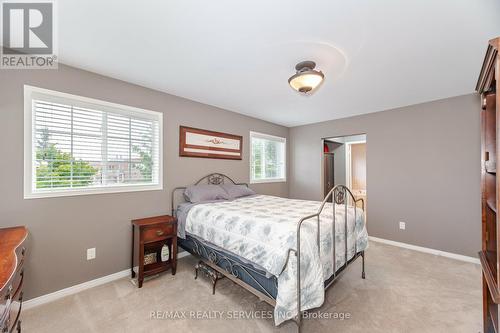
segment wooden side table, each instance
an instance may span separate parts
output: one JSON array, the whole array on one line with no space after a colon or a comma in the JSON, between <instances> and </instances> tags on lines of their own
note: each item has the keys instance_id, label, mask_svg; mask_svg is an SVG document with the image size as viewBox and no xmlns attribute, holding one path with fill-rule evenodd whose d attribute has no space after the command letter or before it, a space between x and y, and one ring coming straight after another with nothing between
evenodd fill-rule
<instances>
[{"instance_id":1,"label":"wooden side table","mask_svg":"<svg viewBox=\"0 0 500 333\"><path fill-rule=\"evenodd\" d=\"M24 286L24 265L26 257L26 239L28 235L28 230L22 225L17 227L1 228L0 231L0 332L21 332L21 314L23 302Z\"/></svg>"},{"instance_id":2,"label":"wooden side table","mask_svg":"<svg viewBox=\"0 0 500 333\"><path fill-rule=\"evenodd\" d=\"M171 269L174 276L176 272L177 256L177 222L176 218L168 215L132 220L132 260L131 275L134 279L137 273L138 287L141 289L145 276L154 275ZM169 249L169 258L165 261L161 260L161 253L164 245L167 245ZM144 259L146 256L153 261L145 264Z\"/></svg>"}]
</instances>

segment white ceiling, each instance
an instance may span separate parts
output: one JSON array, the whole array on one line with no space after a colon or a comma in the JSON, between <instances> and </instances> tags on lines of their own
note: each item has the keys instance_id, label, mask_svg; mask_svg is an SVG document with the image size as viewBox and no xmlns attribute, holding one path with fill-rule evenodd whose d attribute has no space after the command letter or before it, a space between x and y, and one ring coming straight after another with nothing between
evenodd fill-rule
<instances>
[{"instance_id":1,"label":"white ceiling","mask_svg":"<svg viewBox=\"0 0 500 333\"><path fill-rule=\"evenodd\" d=\"M156 1L118 0L58 0L59 24L59 59L63 63L190 99L287 126L293 126L378 111L473 92L488 39L500 36L500 0L329 0L317 1L275 0L199 0ZM313 60L325 74L325 83L312 96L301 96L288 86L287 80L294 72L294 65L301 60Z\"/></svg>"}]
</instances>

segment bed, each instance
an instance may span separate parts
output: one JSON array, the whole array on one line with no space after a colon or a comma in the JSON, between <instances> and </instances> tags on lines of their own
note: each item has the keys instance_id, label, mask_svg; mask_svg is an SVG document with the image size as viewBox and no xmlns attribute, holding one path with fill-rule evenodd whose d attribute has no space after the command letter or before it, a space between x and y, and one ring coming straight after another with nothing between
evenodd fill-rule
<instances>
[{"instance_id":1,"label":"bed","mask_svg":"<svg viewBox=\"0 0 500 333\"><path fill-rule=\"evenodd\" d=\"M199 257L204 263L254 294L274 307L274 317L276 326L289 319L295 320L300 330L302 312L323 305L325 291L354 260L362 257L362 278L365 278L364 252L368 245L368 237L364 221L364 203L362 199L356 199L347 187L340 185L332 189L322 202L290 199L264 195L250 195L231 199L194 203L187 203L177 199L185 187L175 188L172 194L172 208L179 221L179 245L187 251ZM195 185L203 184L220 185L227 183L242 186L248 184L237 183L226 175L215 173L202 178Z\"/></svg>"}]
</instances>

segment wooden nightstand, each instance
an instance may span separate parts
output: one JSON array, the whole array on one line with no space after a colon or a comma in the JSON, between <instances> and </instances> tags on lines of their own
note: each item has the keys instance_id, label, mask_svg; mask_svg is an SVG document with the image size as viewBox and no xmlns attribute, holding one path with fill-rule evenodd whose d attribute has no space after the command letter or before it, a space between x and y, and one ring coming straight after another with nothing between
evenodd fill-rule
<instances>
[{"instance_id":1,"label":"wooden nightstand","mask_svg":"<svg viewBox=\"0 0 500 333\"><path fill-rule=\"evenodd\" d=\"M154 275L171 269L174 276L176 272L177 242L177 221L174 217L167 215L132 220L132 263L131 274L134 279L137 273L138 287L141 289L145 276ZM162 247L167 244L169 251L169 255L168 260L162 262L161 257ZM145 264L144 261L146 255L152 262Z\"/></svg>"}]
</instances>

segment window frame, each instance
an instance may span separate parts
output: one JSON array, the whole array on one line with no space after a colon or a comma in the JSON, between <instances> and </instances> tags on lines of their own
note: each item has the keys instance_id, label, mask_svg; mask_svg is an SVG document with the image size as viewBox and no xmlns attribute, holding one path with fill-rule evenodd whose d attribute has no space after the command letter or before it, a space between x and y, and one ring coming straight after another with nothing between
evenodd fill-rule
<instances>
[{"instance_id":1,"label":"window frame","mask_svg":"<svg viewBox=\"0 0 500 333\"><path fill-rule=\"evenodd\" d=\"M45 198L100 194L163 190L163 113L124 105L76 95L55 91L27 85L24 85L24 183L24 199ZM37 95L41 95L50 96L51 101L56 102L58 99L67 104L67 100L71 100L77 106L80 104L86 107L93 104L100 111L107 112L120 113L126 115L134 115L136 114L147 115L152 118L158 119L158 182L150 184L126 184L105 186L70 188L59 188L47 190L36 189L34 180L36 179L36 169L33 162L36 158L36 149L34 140L35 134L34 121L35 113L33 109L33 101Z\"/></svg>"},{"instance_id":2,"label":"window frame","mask_svg":"<svg viewBox=\"0 0 500 333\"><path fill-rule=\"evenodd\" d=\"M250 175L249 180L250 178L250 184L269 183L278 183L287 181L287 140L285 137L281 137L267 134L253 131L250 131L249 140L250 161L249 170ZM252 142L252 138L257 138L279 142L284 144L283 161L283 177L278 178L254 179L254 175L252 169L254 162Z\"/></svg>"}]
</instances>

